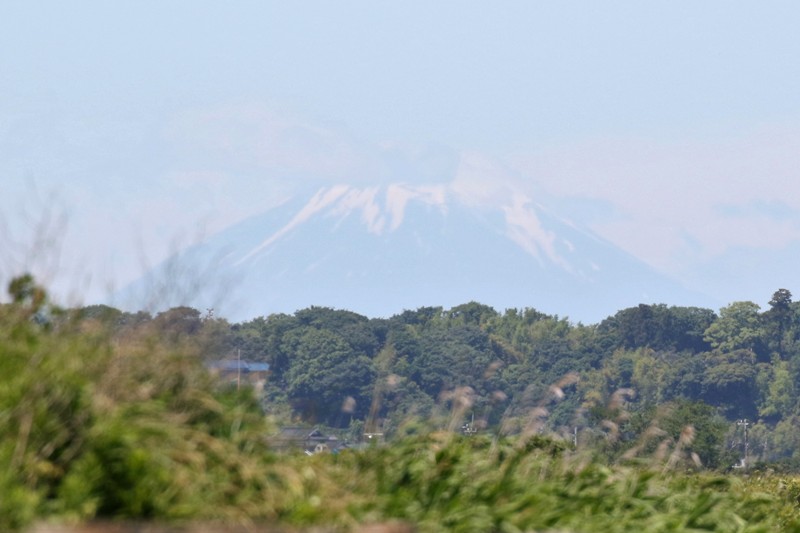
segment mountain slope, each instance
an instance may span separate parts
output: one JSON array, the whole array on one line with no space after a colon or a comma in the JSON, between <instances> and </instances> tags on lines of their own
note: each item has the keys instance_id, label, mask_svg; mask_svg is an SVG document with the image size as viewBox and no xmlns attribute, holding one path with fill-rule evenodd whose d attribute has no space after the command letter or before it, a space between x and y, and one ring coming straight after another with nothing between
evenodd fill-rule
<instances>
[{"instance_id":1,"label":"mountain slope","mask_svg":"<svg viewBox=\"0 0 800 533\"><path fill-rule=\"evenodd\" d=\"M510 307L528 307L593 323L620 309L640 303L667 303L677 305L705 305L708 299L689 292L606 241L555 216L523 195L511 194L493 205L480 204L447 185L427 186L390 185L370 188L339 186L322 189L309 199L295 198L274 209L240 222L162 265L125 290L120 299L130 301L153 289L161 306L188 304L199 308L212 307L235 321L276 312L290 312L312 305L346 308L369 316L386 316L427 305L448 307L474 300L502 309ZM180 287L186 272L193 272L199 283Z\"/></svg>"}]
</instances>

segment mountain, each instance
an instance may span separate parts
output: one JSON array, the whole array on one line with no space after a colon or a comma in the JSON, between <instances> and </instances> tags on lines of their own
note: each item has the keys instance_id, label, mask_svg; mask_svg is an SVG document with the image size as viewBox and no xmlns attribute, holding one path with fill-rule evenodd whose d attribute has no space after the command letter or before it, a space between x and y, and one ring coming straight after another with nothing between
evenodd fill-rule
<instances>
[{"instance_id":1,"label":"mountain","mask_svg":"<svg viewBox=\"0 0 800 533\"><path fill-rule=\"evenodd\" d=\"M395 184L362 188L344 185L323 188L309 197L295 197L277 207L240 222L166 261L120 293L115 302L126 307L162 307L184 304L203 309L210 307L232 320L242 320L277 312L290 312L313 305L348 309L372 317L387 316L424 306L453 306L475 300L499 309L532 307L544 312L593 323L621 309L641 303L667 303L673 305L707 305L710 299L692 292L589 231L563 219L523 194L510 192L498 201L480 201L452 186ZM153 297L150 306L143 303L145 293Z\"/></svg>"}]
</instances>

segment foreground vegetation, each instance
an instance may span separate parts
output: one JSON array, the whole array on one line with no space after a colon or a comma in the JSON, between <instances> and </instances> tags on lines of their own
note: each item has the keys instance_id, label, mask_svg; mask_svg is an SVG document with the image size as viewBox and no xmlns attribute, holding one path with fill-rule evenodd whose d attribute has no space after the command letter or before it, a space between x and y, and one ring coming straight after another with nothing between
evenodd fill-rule
<instances>
[{"instance_id":1,"label":"foreground vegetation","mask_svg":"<svg viewBox=\"0 0 800 533\"><path fill-rule=\"evenodd\" d=\"M613 381L612 364L601 354L585 368L555 368L547 377L560 376L539 392L541 379L519 350L526 330L557 340L560 327L578 353L580 337L592 333L548 317L520 316L517 341L508 342L498 329L497 313L468 317L467 307L455 314L421 311L402 317L397 324L373 323L352 314L318 310L261 321L268 332L281 323L280 343L265 355L275 367L275 381L262 390L222 383L207 371L206 360L249 337L252 345L279 338L271 334L253 335L253 325L233 325L183 309L153 317L95 310L62 310L49 303L45 292L28 277L21 277L9 287L13 303L0 307L0 530L23 529L37 522L82 523L97 519L154 521L181 526L195 522L348 531L366 524L398 521L423 531L800 531L800 477L767 469L725 472L729 465L719 438L728 429L719 407L689 399L633 406L633 392ZM384 443L313 455L274 452L269 439L282 421L315 416L334 425L345 414L350 416L339 425L343 435L388 428ZM516 379L533 383L525 398L503 397L507 376L495 362L511 355L517 358ZM583 431L559 435L558 426L570 410L584 421ZM373 390L349 391L343 378L361 374ZM327 333L328 326L312 320L341 320L335 328L346 344ZM617 349L610 359L620 368L628 352ZM594 383L590 370L603 374L609 382ZM350 358L353 345L362 345L363 354ZM362 325L380 326L370 338ZM324 391L310 386L313 379L324 381ZM325 409L316 395L324 394L330 408ZM480 379L461 381L459 371ZM467 421L475 431L458 432Z\"/></svg>"}]
</instances>

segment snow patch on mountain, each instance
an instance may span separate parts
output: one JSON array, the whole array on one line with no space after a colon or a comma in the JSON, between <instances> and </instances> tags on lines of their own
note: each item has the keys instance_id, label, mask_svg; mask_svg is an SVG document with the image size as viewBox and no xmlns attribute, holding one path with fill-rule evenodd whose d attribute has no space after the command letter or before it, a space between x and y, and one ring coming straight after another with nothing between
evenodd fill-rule
<instances>
[{"instance_id":1,"label":"snow patch on mountain","mask_svg":"<svg viewBox=\"0 0 800 533\"><path fill-rule=\"evenodd\" d=\"M307 221L314 215L333 203L339 198L346 193L349 187L343 185L339 185L330 188L321 190L295 215L289 223L273 234L247 253L240 259L234 263L234 266L238 266L279 240L282 237L303 223Z\"/></svg>"},{"instance_id":2,"label":"snow patch on mountain","mask_svg":"<svg viewBox=\"0 0 800 533\"><path fill-rule=\"evenodd\" d=\"M419 185L393 184L386 187L357 188L345 185L339 185L319 190L297 213L290 221L235 261L234 266L239 266L254 258L288 235L295 229L315 216L335 217L340 220L351 215L356 215L369 233L379 236L397 230L403 223L409 203L414 202L437 209L444 214L448 208L448 200L461 203L467 197L464 190L456 190L446 185ZM570 264L555 248L556 235L544 227L538 216L530 198L520 193L514 193L507 205L491 207L499 208L504 214L507 225L505 235L543 265L546 260L568 271L572 271ZM474 198L469 203L475 205L482 199Z\"/></svg>"},{"instance_id":3,"label":"snow patch on mountain","mask_svg":"<svg viewBox=\"0 0 800 533\"><path fill-rule=\"evenodd\" d=\"M545 229L535 211L530 205L530 199L520 194L514 194L511 204L502 208L508 227L506 235L513 241L538 260L543 265L543 255L552 262L568 271L573 271L568 262L556 251L555 246L556 234Z\"/></svg>"}]
</instances>

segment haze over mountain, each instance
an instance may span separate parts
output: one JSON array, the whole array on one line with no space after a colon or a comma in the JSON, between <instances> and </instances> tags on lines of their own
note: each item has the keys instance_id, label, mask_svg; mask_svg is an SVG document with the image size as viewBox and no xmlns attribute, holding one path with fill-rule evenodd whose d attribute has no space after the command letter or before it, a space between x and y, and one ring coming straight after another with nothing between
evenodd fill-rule
<instances>
[{"instance_id":1,"label":"haze over mountain","mask_svg":"<svg viewBox=\"0 0 800 533\"><path fill-rule=\"evenodd\" d=\"M290 312L313 305L348 309L373 317L386 316L423 306L453 306L475 300L500 309L531 307L577 321L596 322L622 308L640 303L666 303L684 305L709 305L712 299L689 291L593 233L562 218L522 192L510 190L491 203L453 184L419 185L400 183L369 187L342 185L323 187L310 196L296 196L277 207L238 223L163 263L117 296L128 307L147 306L142 298L149 296L156 307L187 304L203 309L214 307L226 317L239 320L276 312Z\"/></svg>"},{"instance_id":2,"label":"haze over mountain","mask_svg":"<svg viewBox=\"0 0 800 533\"><path fill-rule=\"evenodd\" d=\"M764 306L777 288L800 290L795 266L800 249L800 73L796 25L800 3L762 5L677 1L656 6L630 0L600 5L511 1L500 6L458 2L253 2L235 3L178 0L149 5L90 2L47 6L17 1L0 12L0 46L15 53L0 54L0 286L21 272L32 272L62 305L98 304L201 236L235 233L265 217L246 245L216 237L203 241L208 261L221 247L244 256L284 227L319 192L345 184L363 193L377 187L373 207L343 207L344 195L238 265L221 264L215 276L238 279L241 291L223 291L229 302L256 300L255 312L296 305L285 292L312 283L311 263L340 272L331 287L316 278L314 289L339 290L364 309L387 308L497 295L496 305L533 305L578 318L602 300L612 312L617 302L705 303L712 308L747 299ZM601 252L609 243L650 267L714 301L654 289L662 284L646 282L624 299ZM393 184L444 186L447 209L419 198L407 201L401 224L393 229L386 196ZM462 260L446 268L467 280L469 291L414 294L424 281L411 276L418 268L432 286L446 250ZM524 195L551 242L537 233L535 252L513 259L530 245L512 217L528 217L518 203ZM378 273L391 283L357 300L346 275L378 284ZM407 245L424 226L422 241L442 255L437 261ZM516 264L505 292L488 289L507 264ZM551 281L517 283L517 277L554 269ZM496 183L511 182L520 195L496 195ZM300 271L277 276L265 264L282 263ZM616 266L613 274L637 279L639 268ZM410 274L402 291L401 274L380 267L380 260ZM372 220L369 208L387 217L381 230ZM344 264L343 256L360 258L364 271ZM249 278L263 271L259 298ZM461 225L475 233L468 238L451 233ZM407 299L392 305L392 289ZM596 283L609 293L594 295ZM316 293L335 304L340 298Z\"/></svg>"}]
</instances>

